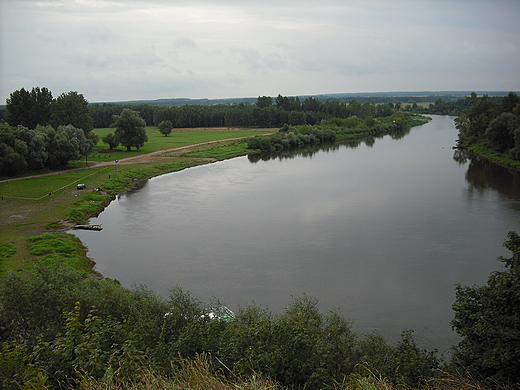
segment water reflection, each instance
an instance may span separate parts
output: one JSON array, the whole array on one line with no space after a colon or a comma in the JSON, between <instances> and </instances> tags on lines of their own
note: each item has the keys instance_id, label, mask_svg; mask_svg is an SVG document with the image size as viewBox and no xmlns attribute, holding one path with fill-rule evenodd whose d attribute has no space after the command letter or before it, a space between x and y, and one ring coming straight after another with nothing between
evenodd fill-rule
<instances>
[{"instance_id":1,"label":"water reflection","mask_svg":"<svg viewBox=\"0 0 520 390\"><path fill-rule=\"evenodd\" d=\"M386 136L382 135L380 136L372 136L361 139L343 140L333 143L316 144L312 145L306 145L305 147L294 150L288 150L249 154L247 159L252 163L256 163L260 161L278 160L289 159L294 159L300 157L311 158L318 153L323 152L334 152L343 147L349 149L356 149L363 145L372 148L375 144L377 139L381 139Z\"/></svg>"},{"instance_id":2,"label":"water reflection","mask_svg":"<svg viewBox=\"0 0 520 390\"><path fill-rule=\"evenodd\" d=\"M319 152L331 152L339 150L340 147L345 147L351 149L355 149L363 145L364 145L370 148L374 147L377 139L382 139L389 136L391 139L398 140L403 138L410 133L411 129L405 129L397 130L389 134L385 134L370 136L361 139L343 140L333 143L306 145L305 147L294 150L286 150L275 152L277 151L248 155L248 160L252 163L263 161L289 159L293 159L299 157L307 158L312 157Z\"/></svg>"},{"instance_id":3,"label":"water reflection","mask_svg":"<svg viewBox=\"0 0 520 390\"><path fill-rule=\"evenodd\" d=\"M469 161L471 157L469 153L466 149L459 148L454 150L453 159L460 165L464 165Z\"/></svg>"},{"instance_id":4,"label":"water reflection","mask_svg":"<svg viewBox=\"0 0 520 390\"><path fill-rule=\"evenodd\" d=\"M305 147L294 150L286 150L275 152L271 152L250 154L247 156L250 163L255 163L262 161L292 159L299 158L297 157L311 158L318 153L325 151L325 152L334 151L339 149L339 145L334 144L330 144L306 145Z\"/></svg>"},{"instance_id":5,"label":"water reflection","mask_svg":"<svg viewBox=\"0 0 520 390\"><path fill-rule=\"evenodd\" d=\"M489 160L472 154L464 150L457 152L457 158L462 155L465 161L469 161L468 168L465 177L467 181L470 185L468 193L470 195L477 193L484 194L486 190L491 189L495 190L501 195L509 199L518 200L518 195L520 192L520 172L493 164Z\"/></svg>"}]
</instances>

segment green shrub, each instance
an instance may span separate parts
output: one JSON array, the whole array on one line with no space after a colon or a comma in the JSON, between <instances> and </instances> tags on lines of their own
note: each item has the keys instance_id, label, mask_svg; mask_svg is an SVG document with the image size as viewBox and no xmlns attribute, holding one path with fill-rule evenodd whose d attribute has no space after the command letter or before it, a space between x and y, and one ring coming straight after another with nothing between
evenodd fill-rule
<instances>
[{"instance_id":1,"label":"green shrub","mask_svg":"<svg viewBox=\"0 0 520 390\"><path fill-rule=\"evenodd\" d=\"M72 241L69 235L57 233L45 233L40 235L28 238L31 243L29 246L29 253L33 255L39 256L47 254L60 253L64 253L69 254L78 252L78 243Z\"/></svg>"},{"instance_id":2,"label":"green shrub","mask_svg":"<svg viewBox=\"0 0 520 390\"><path fill-rule=\"evenodd\" d=\"M0 355L0 388L7 390L30 389L46 389L47 378L42 371L33 364L33 356L27 354L17 342L8 342L1 344Z\"/></svg>"},{"instance_id":3,"label":"green shrub","mask_svg":"<svg viewBox=\"0 0 520 390\"><path fill-rule=\"evenodd\" d=\"M15 255L16 253L16 248L10 243L2 243L4 244L0 244L0 261L11 257Z\"/></svg>"}]
</instances>

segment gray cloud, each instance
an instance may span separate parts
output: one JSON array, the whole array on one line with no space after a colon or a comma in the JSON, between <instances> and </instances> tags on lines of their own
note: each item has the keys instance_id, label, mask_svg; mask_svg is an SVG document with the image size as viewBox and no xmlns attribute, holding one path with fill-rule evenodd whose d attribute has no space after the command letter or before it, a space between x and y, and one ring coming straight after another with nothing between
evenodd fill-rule
<instances>
[{"instance_id":1,"label":"gray cloud","mask_svg":"<svg viewBox=\"0 0 520 390\"><path fill-rule=\"evenodd\" d=\"M454 90L520 90L518 67L520 63L520 2L503 0L490 1L407 1L389 0L367 1L232 1L146 1L86 0L82 1L1 0L0 7L0 99L5 100L13 90L47 86L55 95L72 90L80 91L89 101L105 101L170 97L227 97L373 91Z\"/></svg>"},{"instance_id":2,"label":"gray cloud","mask_svg":"<svg viewBox=\"0 0 520 390\"><path fill-rule=\"evenodd\" d=\"M191 49L197 48L197 45L194 40L188 37L181 37L174 40L173 46L176 48L184 48L182 47L189 48L193 48Z\"/></svg>"}]
</instances>

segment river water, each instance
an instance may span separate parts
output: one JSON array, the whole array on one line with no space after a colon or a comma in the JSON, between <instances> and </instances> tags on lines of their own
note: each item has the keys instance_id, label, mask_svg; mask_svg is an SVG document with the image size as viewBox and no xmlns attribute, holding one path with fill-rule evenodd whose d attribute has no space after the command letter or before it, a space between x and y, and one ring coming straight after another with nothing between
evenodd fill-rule
<instances>
[{"instance_id":1,"label":"river water","mask_svg":"<svg viewBox=\"0 0 520 390\"><path fill-rule=\"evenodd\" d=\"M385 137L309 151L290 156L259 159L242 157L197 167L151 179L140 189L120 196L90 223L102 223L103 232L73 231L88 247L97 270L107 277L118 279L124 285L143 284L166 297L170 288L177 285L203 299L215 297L232 309L252 303L267 307L274 312L281 312L294 296L305 294L316 297L322 310L337 308L352 321L354 330L360 333L376 331L395 342L404 329L413 329L419 347L443 351L460 340L450 327L456 282L464 285L485 284L491 271L503 269L496 257L511 254L501 246L510 230L519 230L520 212L520 175L477 158L469 158L453 147L458 136L452 116L433 116L433 122L413 128L403 137Z\"/></svg>"}]
</instances>

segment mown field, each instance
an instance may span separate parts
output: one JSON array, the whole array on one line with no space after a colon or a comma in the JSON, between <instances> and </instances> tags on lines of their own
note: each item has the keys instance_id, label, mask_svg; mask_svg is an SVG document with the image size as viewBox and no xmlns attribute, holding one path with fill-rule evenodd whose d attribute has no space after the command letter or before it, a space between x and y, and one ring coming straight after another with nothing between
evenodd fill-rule
<instances>
[{"instance_id":1,"label":"mown field","mask_svg":"<svg viewBox=\"0 0 520 390\"><path fill-rule=\"evenodd\" d=\"M102 142L101 138L115 129L107 128L95 129L96 134L100 135L100 140L92 153L89 157L89 161L112 161L116 159L122 159L146 153L154 152L158 150L182 147L210 141L214 141L232 138L253 136L260 134L272 133L274 129L251 129L209 128L183 129L174 129L170 136L163 136L157 129L157 127L147 127L148 142L139 150L132 149L131 151L127 152L124 147L120 146L115 151L110 151L107 145Z\"/></svg>"}]
</instances>

